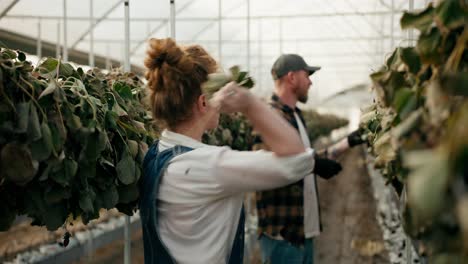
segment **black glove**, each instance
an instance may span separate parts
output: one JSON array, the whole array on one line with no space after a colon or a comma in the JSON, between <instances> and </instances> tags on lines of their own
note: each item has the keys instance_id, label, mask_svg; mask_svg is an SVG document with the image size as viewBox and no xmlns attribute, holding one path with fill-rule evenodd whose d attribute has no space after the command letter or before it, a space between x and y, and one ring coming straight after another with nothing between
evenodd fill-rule
<instances>
[{"instance_id":1,"label":"black glove","mask_svg":"<svg viewBox=\"0 0 468 264\"><path fill-rule=\"evenodd\" d=\"M325 158L321 158L316 156L315 159L315 164L313 172L323 178L328 179L329 179L339 173L342 169L341 165L337 162L333 160Z\"/></svg>"},{"instance_id":2,"label":"black glove","mask_svg":"<svg viewBox=\"0 0 468 264\"><path fill-rule=\"evenodd\" d=\"M362 144L367 142L367 140L363 139L362 134L363 131L360 129L358 129L354 131L347 136L348 144L350 147L354 147L354 146Z\"/></svg>"}]
</instances>

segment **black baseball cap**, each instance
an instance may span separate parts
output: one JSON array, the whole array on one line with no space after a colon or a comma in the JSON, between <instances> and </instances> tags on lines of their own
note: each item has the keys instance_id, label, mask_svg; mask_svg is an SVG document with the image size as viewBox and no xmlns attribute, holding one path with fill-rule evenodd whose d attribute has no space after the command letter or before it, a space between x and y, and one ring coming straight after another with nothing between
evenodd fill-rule
<instances>
[{"instance_id":1,"label":"black baseball cap","mask_svg":"<svg viewBox=\"0 0 468 264\"><path fill-rule=\"evenodd\" d=\"M287 74L289 72L294 71L305 70L311 75L316 71L321 69L321 67L315 66L309 66L302 57L296 54L282 54L274 63L271 70L272 75L274 80L276 80Z\"/></svg>"}]
</instances>

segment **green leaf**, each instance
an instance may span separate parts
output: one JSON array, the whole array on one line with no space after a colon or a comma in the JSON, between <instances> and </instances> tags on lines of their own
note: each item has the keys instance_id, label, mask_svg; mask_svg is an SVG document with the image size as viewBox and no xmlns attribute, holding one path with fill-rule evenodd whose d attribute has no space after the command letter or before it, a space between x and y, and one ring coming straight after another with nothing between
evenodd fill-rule
<instances>
[{"instance_id":1,"label":"green leaf","mask_svg":"<svg viewBox=\"0 0 468 264\"><path fill-rule=\"evenodd\" d=\"M229 69L232 77L232 80L237 80L239 79L240 71L240 67L236 65L234 66L233 66Z\"/></svg>"},{"instance_id":2,"label":"green leaf","mask_svg":"<svg viewBox=\"0 0 468 264\"><path fill-rule=\"evenodd\" d=\"M410 112L414 111L417 105L417 100L416 95L411 89L407 88L404 88L397 91L392 105L396 111L399 115L401 119L405 119L408 115Z\"/></svg>"},{"instance_id":3,"label":"green leaf","mask_svg":"<svg viewBox=\"0 0 468 264\"><path fill-rule=\"evenodd\" d=\"M135 182L136 180L136 165L129 152L128 149L124 150L122 159L119 161L116 167L117 172L117 176L118 178L123 184L128 185Z\"/></svg>"},{"instance_id":4,"label":"green leaf","mask_svg":"<svg viewBox=\"0 0 468 264\"><path fill-rule=\"evenodd\" d=\"M116 113L112 111L106 111L105 118L105 125L106 129L117 129L117 123L118 117L117 113Z\"/></svg>"},{"instance_id":5,"label":"green leaf","mask_svg":"<svg viewBox=\"0 0 468 264\"><path fill-rule=\"evenodd\" d=\"M406 82L402 73L394 71L390 71L386 72L380 72L372 74L371 77L374 83L374 87L376 90L378 98L379 96L379 101L383 103L385 106L389 106L394 99L395 94L397 90L406 86Z\"/></svg>"},{"instance_id":6,"label":"green leaf","mask_svg":"<svg viewBox=\"0 0 468 264\"><path fill-rule=\"evenodd\" d=\"M25 103L20 103L16 105L16 113L17 123L15 131L18 133L26 133L27 131L29 120L29 115L31 102L27 102Z\"/></svg>"},{"instance_id":7,"label":"green leaf","mask_svg":"<svg viewBox=\"0 0 468 264\"><path fill-rule=\"evenodd\" d=\"M19 185L24 185L33 179L37 172L39 168L39 163L32 159L31 153L27 146L18 144L13 142L5 145L2 149L0 155L0 163L2 170L7 179Z\"/></svg>"},{"instance_id":8,"label":"green leaf","mask_svg":"<svg viewBox=\"0 0 468 264\"><path fill-rule=\"evenodd\" d=\"M443 25L449 29L454 29L463 25L468 21L468 13L467 6L465 0L465 5L461 5L462 0L444 0L446 1L441 1L439 5L437 6L435 11L437 18L439 18Z\"/></svg>"},{"instance_id":9,"label":"green leaf","mask_svg":"<svg viewBox=\"0 0 468 264\"><path fill-rule=\"evenodd\" d=\"M110 209L115 207L115 206L119 201L119 194L117 189L115 185L112 186L104 191L100 194L103 204L102 204L105 209Z\"/></svg>"},{"instance_id":10,"label":"green leaf","mask_svg":"<svg viewBox=\"0 0 468 264\"><path fill-rule=\"evenodd\" d=\"M59 72L60 76L62 76L66 78L70 77L74 75L75 71L72 65L68 63L64 63L62 62L59 67Z\"/></svg>"},{"instance_id":11,"label":"green leaf","mask_svg":"<svg viewBox=\"0 0 468 264\"><path fill-rule=\"evenodd\" d=\"M468 74L465 72L460 72L456 73L448 73L441 76L441 78L440 83L443 90L447 92L451 95L459 96L463 96L467 97L468 95Z\"/></svg>"},{"instance_id":12,"label":"green leaf","mask_svg":"<svg viewBox=\"0 0 468 264\"><path fill-rule=\"evenodd\" d=\"M115 103L112 110L114 112L119 116L128 116L128 113L118 104L120 103Z\"/></svg>"},{"instance_id":13,"label":"green leaf","mask_svg":"<svg viewBox=\"0 0 468 264\"><path fill-rule=\"evenodd\" d=\"M423 113L422 108L421 108L416 111L410 112L407 118L397 126L392 129L392 135L397 139L399 139L406 136L414 129L420 124L421 118Z\"/></svg>"},{"instance_id":14,"label":"green leaf","mask_svg":"<svg viewBox=\"0 0 468 264\"><path fill-rule=\"evenodd\" d=\"M64 160L64 164L65 172L66 176L69 181L76 175L78 168L78 164L75 160L67 158L67 159Z\"/></svg>"},{"instance_id":15,"label":"green leaf","mask_svg":"<svg viewBox=\"0 0 468 264\"><path fill-rule=\"evenodd\" d=\"M93 213L94 211L93 201L95 198L96 194L91 190L86 190L80 193L79 204L80 208L86 213Z\"/></svg>"},{"instance_id":16,"label":"green leaf","mask_svg":"<svg viewBox=\"0 0 468 264\"><path fill-rule=\"evenodd\" d=\"M107 134L98 130L95 131L95 132L90 135L87 139L86 144L80 157L80 160L89 160L87 161L97 160L100 154L106 147L108 141Z\"/></svg>"},{"instance_id":17,"label":"green leaf","mask_svg":"<svg viewBox=\"0 0 468 264\"><path fill-rule=\"evenodd\" d=\"M57 84L55 80L54 79L50 79L49 83L46 89L40 94L39 99L46 95L51 94L57 89Z\"/></svg>"},{"instance_id":18,"label":"green leaf","mask_svg":"<svg viewBox=\"0 0 468 264\"><path fill-rule=\"evenodd\" d=\"M41 125L41 130L44 142L44 148L45 146L44 153L52 153L54 149L54 146L52 137L52 133L48 124L46 123L48 122L43 121Z\"/></svg>"},{"instance_id":19,"label":"green leaf","mask_svg":"<svg viewBox=\"0 0 468 264\"><path fill-rule=\"evenodd\" d=\"M420 35L418 42L416 46L421 58L421 61L426 64L438 64L442 61L442 57L439 51L439 48L441 44L442 38L440 31L434 26L428 33L424 33Z\"/></svg>"},{"instance_id":20,"label":"green leaf","mask_svg":"<svg viewBox=\"0 0 468 264\"><path fill-rule=\"evenodd\" d=\"M129 150L133 159L135 159L138 153L138 142L134 140L127 140L127 144L129 148Z\"/></svg>"},{"instance_id":21,"label":"green leaf","mask_svg":"<svg viewBox=\"0 0 468 264\"><path fill-rule=\"evenodd\" d=\"M113 89L124 99L128 100L132 100L133 97L132 92L130 87L124 83L116 82L115 82L113 86Z\"/></svg>"},{"instance_id":22,"label":"green leaf","mask_svg":"<svg viewBox=\"0 0 468 264\"><path fill-rule=\"evenodd\" d=\"M41 127L36 108L33 103L30 108L30 112L28 128L27 132L28 138L28 140L34 141L39 140L42 136Z\"/></svg>"},{"instance_id":23,"label":"green leaf","mask_svg":"<svg viewBox=\"0 0 468 264\"><path fill-rule=\"evenodd\" d=\"M42 212L43 220L44 224L48 230L56 230L62 226L65 221L67 217L67 213L66 208L63 203L56 203L56 204L48 206L47 205L46 211Z\"/></svg>"},{"instance_id":24,"label":"green leaf","mask_svg":"<svg viewBox=\"0 0 468 264\"><path fill-rule=\"evenodd\" d=\"M442 154L434 151L416 151L406 154L404 158L405 163L412 171L408 178L408 201L413 213L416 223L422 226L433 221L444 207L447 198L446 195L448 186L449 174L447 161Z\"/></svg>"},{"instance_id":25,"label":"green leaf","mask_svg":"<svg viewBox=\"0 0 468 264\"><path fill-rule=\"evenodd\" d=\"M3 217L0 217L0 232L6 231L10 228L14 221L16 217L16 212L17 211L3 203L0 207L0 215Z\"/></svg>"},{"instance_id":26,"label":"green leaf","mask_svg":"<svg viewBox=\"0 0 468 264\"><path fill-rule=\"evenodd\" d=\"M419 55L413 47L409 47L405 48L402 48L401 51L401 55L400 55L402 60L408 67L410 72L414 74L416 74L420 71L421 67L421 62L419 56Z\"/></svg>"},{"instance_id":27,"label":"green leaf","mask_svg":"<svg viewBox=\"0 0 468 264\"><path fill-rule=\"evenodd\" d=\"M50 125L52 126L49 126L51 134L51 138L52 142L53 150L55 153L60 153L62 149L65 142L66 136L67 135L61 135L59 128L55 125Z\"/></svg>"},{"instance_id":28,"label":"green leaf","mask_svg":"<svg viewBox=\"0 0 468 264\"><path fill-rule=\"evenodd\" d=\"M18 59L19 61L24 62L26 60L26 56L23 52L17 51L18 55Z\"/></svg>"},{"instance_id":29,"label":"green leaf","mask_svg":"<svg viewBox=\"0 0 468 264\"><path fill-rule=\"evenodd\" d=\"M60 202L63 200L68 199L72 197L71 189L69 188L65 188L58 186L53 186L50 190L46 191L44 197L45 201L49 204L52 204Z\"/></svg>"},{"instance_id":30,"label":"green leaf","mask_svg":"<svg viewBox=\"0 0 468 264\"><path fill-rule=\"evenodd\" d=\"M6 50L3 50L2 54L4 59L12 59L12 60L17 58L17 56L16 52L13 51L9 49L4 49Z\"/></svg>"},{"instance_id":31,"label":"green leaf","mask_svg":"<svg viewBox=\"0 0 468 264\"><path fill-rule=\"evenodd\" d=\"M255 84L254 80L250 77L247 78L243 80L243 81L238 84L241 86L247 88L252 88Z\"/></svg>"},{"instance_id":32,"label":"green leaf","mask_svg":"<svg viewBox=\"0 0 468 264\"><path fill-rule=\"evenodd\" d=\"M139 196L139 190L136 182L135 184L126 185L122 185L118 186L119 199L119 203L128 203L133 202L137 200Z\"/></svg>"},{"instance_id":33,"label":"green leaf","mask_svg":"<svg viewBox=\"0 0 468 264\"><path fill-rule=\"evenodd\" d=\"M56 75L56 69L58 65L58 60L53 58L48 58L37 67L39 68L37 68L41 76L41 77L49 79L54 78Z\"/></svg>"},{"instance_id":34,"label":"green leaf","mask_svg":"<svg viewBox=\"0 0 468 264\"><path fill-rule=\"evenodd\" d=\"M41 174L40 178L39 176L39 181L44 181L48 179L49 173L56 164L52 163L54 162L49 162L47 166Z\"/></svg>"},{"instance_id":35,"label":"green leaf","mask_svg":"<svg viewBox=\"0 0 468 264\"><path fill-rule=\"evenodd\" d=\"M400 22L402 29L414 28L418 29L423 32L428 30L428 28L432 25L434 17L434 8L430 4L426 9L418 13L408 12L407 13L406 10L401 18Z\"/></svg>"}]
</instances>

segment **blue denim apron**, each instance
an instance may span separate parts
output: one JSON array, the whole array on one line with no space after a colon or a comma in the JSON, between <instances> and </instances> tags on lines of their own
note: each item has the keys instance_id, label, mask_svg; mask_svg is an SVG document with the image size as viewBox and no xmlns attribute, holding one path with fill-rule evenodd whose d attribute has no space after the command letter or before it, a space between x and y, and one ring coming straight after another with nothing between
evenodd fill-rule
<instances>
[{"instance_id":1,"label":"blue denim apron","mask_svg":"<svg viewBox=\"0 0 468 264\"><path fill-rule=\"evenodd\" d=\"M159 186L162 176L172 158L176 156L194 149L182 146L178 146L158 152L158 140L149 149L145 157L143 165L144 171L144 176L140 183L140 213L143 233L144 251L144 264L175 264L176 262L166 246L162 241L157 227L158 219L157 201ZM242 208L238 226L228 263L233 264L243 263L244 239L244 227L245 219L244 208Z\"/></svg>"}]
</instances>

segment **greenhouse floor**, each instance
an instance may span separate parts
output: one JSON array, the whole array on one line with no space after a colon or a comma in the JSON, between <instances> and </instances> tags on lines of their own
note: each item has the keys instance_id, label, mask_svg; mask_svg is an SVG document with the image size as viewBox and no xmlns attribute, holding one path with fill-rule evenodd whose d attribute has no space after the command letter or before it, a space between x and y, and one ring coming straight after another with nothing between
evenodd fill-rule
<instances>
[{"instance_id":1,"label":"greenhouse floor","mask_svg":"<svg viewBox=\"0 0 468 264\"><path fill-rule=\"evenodd\" d=\"M315 242L315 254L316 262L322 264L374 264L389 263L388 254L384 248L381 232L376 220L376 211L374 199L372 195L372 186L365 165L361 149L353 149L342 157L343 172L333 179L327 181L319 179L319 187L321 203L321 209L324 232ZM98 250L92 256L84 257L79 263L123 263L123 241L121 240ZM140 232L133 236L132 251L132 263L143 263L143 246ZM254 255L249 259L256 259L251 263L258 263L259 256ZM254 250L254 254L258 254L258 250Z\"/></svg>"}]
</instances>

